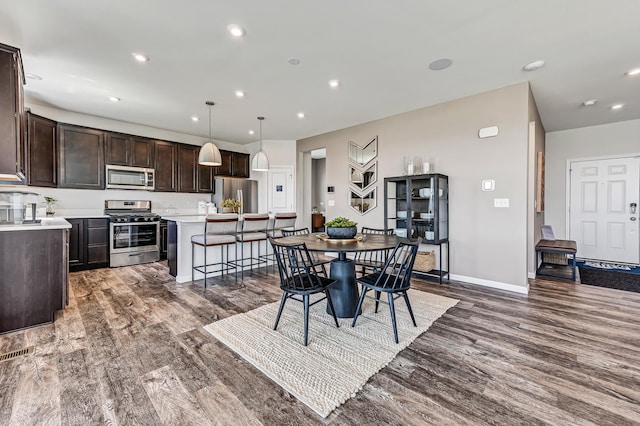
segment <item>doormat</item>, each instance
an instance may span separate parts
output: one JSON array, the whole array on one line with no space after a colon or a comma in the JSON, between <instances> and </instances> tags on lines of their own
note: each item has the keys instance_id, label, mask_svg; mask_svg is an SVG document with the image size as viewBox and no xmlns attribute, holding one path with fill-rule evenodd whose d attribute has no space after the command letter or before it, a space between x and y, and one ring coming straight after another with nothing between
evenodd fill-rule
<instances>
[{"instance_id":1,"label":"doormat","mask_svg":"<svg viewBox=\"0 0 640 426\"><path fill-rule=\"evenodd\" d=\"M581 284L584 284L636 292L640 292L640 266L622 264L607 262L581 261L577 261L576 264L579 270Z\"/></svg>"}]
</instances>

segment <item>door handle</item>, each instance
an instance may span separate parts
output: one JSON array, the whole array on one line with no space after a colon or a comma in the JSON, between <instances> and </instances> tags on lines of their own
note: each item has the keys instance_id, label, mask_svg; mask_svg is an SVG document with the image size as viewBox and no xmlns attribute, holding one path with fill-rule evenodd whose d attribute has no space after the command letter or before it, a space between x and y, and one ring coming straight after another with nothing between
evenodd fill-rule
<instances>
[{"instance_id":1,"label":"door handle","mask_svg":"<svg viewBox=\"0 0 640 426\"><path fill-rule=\"evenodd\" d=\"M637 203L630 203L630 214L635 214L637 209Z\"/></svg>"},{"instance_id":2,"label":"door handle","mask_svg":"<svg viewBox=\"0 0 640 426\"><path fill-rule=\"evenodd\" d=\"M638 219L635 217L630 217L631 222L632 221L636 221Z\"/></svg>"}]
</instances>

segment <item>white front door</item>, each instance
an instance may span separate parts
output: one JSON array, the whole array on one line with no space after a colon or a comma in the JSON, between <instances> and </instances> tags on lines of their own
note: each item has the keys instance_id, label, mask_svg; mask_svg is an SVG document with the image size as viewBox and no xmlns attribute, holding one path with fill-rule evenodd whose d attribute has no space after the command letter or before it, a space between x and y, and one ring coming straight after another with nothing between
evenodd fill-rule
<instances>
[{"instance_id":1,"label":"white front door","mask_svg":"<svg viewBox=\"0 0 640 426\"><path fill-rule=\"evenodd\" d=\"M289 166L283 166L281 167L272 167L269 172L269 211L274 212L291 212L295 211L294 203L293 172L293 167Z\"/></svg>"},{"instance_id":2,"label":"white front door","mask_svg":"<svg viewBox=\"0 0 640 426\"><path fill-rule=\"evenodd\" d=\"M630 263L639 263L640 246L638 205L640 196L640 158L620 158L570 162L570 239L577 241L577 256L583 258Z\"/></svg>"}]
</instances>

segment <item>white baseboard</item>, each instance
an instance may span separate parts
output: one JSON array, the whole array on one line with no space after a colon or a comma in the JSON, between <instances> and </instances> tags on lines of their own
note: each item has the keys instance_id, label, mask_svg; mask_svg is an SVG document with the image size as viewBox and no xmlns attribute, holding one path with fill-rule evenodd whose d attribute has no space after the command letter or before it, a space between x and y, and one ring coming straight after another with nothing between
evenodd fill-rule
<instances>
[{"instance_id":1,"label":"white baseboard","mask_svg":"<svg viewBox=\"0 0 640 426\"><path fill-rule=\"evenodd\" d=\"M535 279L536 277L536 273L534 272L528 272L528 278L531 279Z\"/></svg>"},{"instance_id":2,"label":"white baseboard","mask_svg":"<svg viewBox=\"0 0 640 426\"><path fill-rule=\"evenodd\" d=\"M521 286L489 280L481 279L480 278L451 274L450 279L452 280L464 282L497 289L509 291L522 294L528 294L529 288L529 283L525 286Z\"/></svg>"}]
</instances>

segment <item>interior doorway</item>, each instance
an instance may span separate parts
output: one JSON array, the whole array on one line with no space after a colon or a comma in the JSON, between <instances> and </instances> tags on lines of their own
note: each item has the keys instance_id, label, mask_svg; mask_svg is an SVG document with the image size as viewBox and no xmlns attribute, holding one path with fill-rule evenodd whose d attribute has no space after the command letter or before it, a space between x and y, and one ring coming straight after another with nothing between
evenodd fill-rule
<instances>
[{"instance_id":1,"label":"interior doorway","mask_svg":"<svg viewBox=\"0 0 640 426\"><path fill-rule=\"evenodd\" d=\"M576 241L578 257L606 261L639 264L640 260L639 205L640 199L640 157L613 158L569 161L569 189L570 193L568 219L569 238Z\"/></svg>"}]
</instances>

